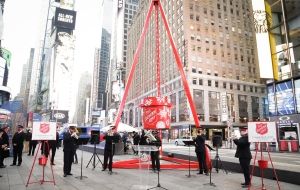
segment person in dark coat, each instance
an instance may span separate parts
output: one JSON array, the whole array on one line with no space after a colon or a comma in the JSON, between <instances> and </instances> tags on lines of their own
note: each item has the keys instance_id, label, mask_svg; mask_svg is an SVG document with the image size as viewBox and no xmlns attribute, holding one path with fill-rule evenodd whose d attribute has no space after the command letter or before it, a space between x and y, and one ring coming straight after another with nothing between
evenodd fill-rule
<instances>
[{"instance_id":1,"label":"person in dark coat","mask_svg":"<svg viewBox=\"0 0 300 190\"><path fill-rule=\"evenodd\" d=\"M139 145L147 145L148 144L147 139L147 135L146 137L145 132L146 131L142 130L140 140Z\"/></svg>"},{"instance_id":2,"label":"person in dark coat","mask_svg":"<svg viewBox=\"0 0 300 190\"><path fill-rule=\"evenodd\" d=\"M13 136L12 140L13 148L13 164L12 162L11 166L15 166L18 158L18 164L16 165L20 166L22 162L22 154L24 145L23 145L25 138L25 133L23 131L23 127L22 125L18 125L17 127L17 131Z\"/></svg>"},{"instance_id":3,"label":"person in dark coat","mask_svg":"<svg viewBox=\"0 0 300 190\"><path fill-rule=\"evenodd\" d=\"M197 135L198 136L194 139L195 145L195 150L197 157L197 158L199 165L199 173L197 174L203 174L203 170L205 174L208 175L208 172L206 164L206 155L205 146L205 137L202 130L198 130Z\"/></svg>"},{"instance_id":4,"label":"person in dark coat","mask_svg":"<svg viewBox=\"0 0 300 190\"><path fill-rule=\"evenodd\" d=\"M5 158L9 157L9 138L7 132L8 134L9 128L7 125L4 125L0 130L0 168L4 168L7 166L3 164L5 163L3 163Z\"/></svg>"},{"instance_id":5,"label":"person in dark coat","mask_svg":"<svg viewBox=\"0 0 300 190\"><path fill-rule=\"evenodd\" d=\"M241 184L243 188L244 187L248 187L250 184L250 164L252 157L250 150L250 144L248 140L248 136L247 129L240 129L241 135L242 136L238 139L235 139L233 140L234 142L237 146L235 157L239 158L240 165L244 175L245 182Z\"/></svg>"},{"instance_id":6,"label":"person in dark coat","mask_svg":"<svg viewBox=\"0 0 300 190\"><path fill-rule=\"evenodd\" d=\"M33 156L35 151L36 145L37 147L37 142L36 140L32 140L32 133L30 129L27 133L27 137L26 135L27 141L29 141L29 149L28 156L32 155Z\"/></svg>"},{"instance_id":7,"label":"person in dark coat","mask_svg":"<svg viewBox=\"0 0 300 190\"><path fill-rule=\"evenodd\" d=\"M120 140L120 136L116 133L113 132L114 126L112 126L108 131L103 138L104 140L105 138L104 156L103 168L102 171L105 171L107 169L107 165L108 167L111 175L112 173L112 168L113 158L115 151L115 144L119 142ZM108 165L108 161L109 159L109 163Z\"/></svg>"},{"instance_id":8,"label":"person in dark coat","mask_svg":"<svg viewBox=\"0 0 300 190\"><path fill-rule=\"evenodd\" d=\"M155 172L155 170L160 171L160 165L159 150L156 151L151 151L150 155L151 155L152 166L152 170ZM157 131L152 131L152 133L155 139L154 141L150 141L149 145L155 146L159 149L159 148L162 144L162 143Z\"/></svg>"},{"instance_id":9,"label":"person in dark coat","mask_svg":"<svg viewBox=\"0 0 300 190\"><path fill-rule=\"evenodd\" d=\"M63 134L63 142L64 146L63 150L64 154L64 164L63 168L64 172L64 177L66 177L68 175L72 175L71 172L71 168L74 156L76 142L78 138L77 134L76 133L75 126L69 126L69 130Z\"/></svg>"},{"instance_id":10,"label":"person in dark coat","mask_svg":"<svg viewBox=\"0 0 300 190\"><path fill-rule=\"evenodd\" d=\"M56 132L56 140L48 140L48 144L47 145L46 141L42 141L41 151L43 155L44 154L47 158L49 155L49 151L51 151L51 156L50 163L51 165L55 165L54 160L56 152L56 150L59 146L59 134L60 133ZM48 146L49 144L49 148Z\"/></svg>"},{"instance_id":11,"label":"person in dark coat","mask_svg":"<svg viewBox=\"0 0 300 190\"><path fill-rule=\"evenodd\" d=\"M133 138L132 136L133 140L133 145L138 145L140 141L140 137L139 134L134 131L133 132ZM136 156L138 153L138 151L133 148L133 151Z\"/></svg>"},{"instance_id":12,"label":"person in dark coat","mask_svg":"<svg viewBox=\"0 0 300 190\"><path fill-rule=\"evenodd\" d=\"M127 154L128 144L127 146L128 134L127 132L124 132L122 138L123 145L124 149L124 154Z\"/></svg>"}]
</instances>

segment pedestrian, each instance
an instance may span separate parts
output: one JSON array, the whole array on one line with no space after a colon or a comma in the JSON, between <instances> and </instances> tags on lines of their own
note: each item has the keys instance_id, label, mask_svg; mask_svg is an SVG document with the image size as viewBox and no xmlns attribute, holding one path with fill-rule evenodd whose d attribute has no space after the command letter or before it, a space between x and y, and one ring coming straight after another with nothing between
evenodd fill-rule
<instances>
[{"instance_id":1,"label":"pedestrian","mask_svg":"<svg viewBox=\"0 0 300 190\"><path fill-rule=\"evenodd\" d=\"M139 143L140 139L140 135L134 131L133 132L133 145L136 145L134 146L133 147L133 151L136 156L138 154L137 147L136 147Z\"/></svg>"},{"instance_id":2,"label":"pedestrian","mask_svg":"<svg viewBox=\"0 0 300 190\"><path fill-rule=\"evenodd\" d=\"M74 156L76 140L78 139L78 137L75 130L75 126L69 126L69 130L64 133L63 136L63 142L64 146L63 150L64 154L64 163L63 167L64 173L64 177L66 177L68 175L72 175L71 170L73 160Z\"/></svg>"},{"instance_id":3,"label":"pedestrian","mask_svg":"<svg viewBox=\"0 0 300 190\"><path fill-rule=\"evenodd\" d=\"M59 134L60 133L56 132L56 140L49 140L48 142L50 147L51 153L51 159L50 161L51 165L55 165L54 160L56 152L56 149L60 148L59 147Z\"/></svg>"},{"instance_id":4,"label":"pedestrian","mask_svg":"<svg viewBox=\"0 0 300 190\"><path fill-rule=\"evenodd\" d=\"M32 131L30 130L29 129L26 136L26 140L29 141L29 149L28 156L32 155L33 156L37 145L37 141L36 140L32 140Z\"/></svg>"},{"instance_id":5,"label":"pedestrian","mask_svg":"<svg viewBox=\"0 0 300 190\"><path fill-rule=\"evenodd\" d=\"M157 131L152 131L152 133L155 139L151 140L149 144L153 146L156 146L157 148L157 150L155 151L151 151L150 156L151 154L152 168L152 169L155 173L156 169L158 171L160 171L160 163L159 152L159 148L162 144L162 143Z\"/></svg>"},{"instance_id":6,"label":"pedestrian","mask_svg":"<svg viewBox=\"0 0 300 190\"><path fill-rule=\"evenodd\" d=\"M146 131L142 130L140 139L139 144L140 145L147 145L148 144L147 139L148 138L145 134L145 132Z\"/></svg>"},{"instance_id":7,"label":"pedestrian","mask_svg":"<svg viewBox=\"0 0 300 190\"><path fill-rule=\"evenodd\" d=\"M22 153L24 145L23 145L25 137L25 133L23 132L23 128L25 128L21 125L18 125L17 127L17 131L13 136L12 140L13 148L13 163L9 166L15 166L18 159L18 164L16 165L20 166L22 163Z\"/></svg>"},{"instance_id":8,"label":"pedestrian","mask_svg":"<svg viewBox=\"0 0 300 190\"><path fill-rule=\"evenodd\" d=\"M123 145L124 149L124 154L127 154L127 147L128 133L126 132L124 132L122 138Z\"/></svg>"},{"instance_id":9,"label":"pedestrian","mask_svg":"<svg viewBox=\"0 0 300 190\"><path fill-rule=\"evenodd\" d=\"M115 144L119 142L120 140L120 136L116 133L113 132L113 131L115 127L113 125L108 131L103 138L104 140L105 138L104 156L104 160L103 167L102 171L105 171L107 169L107 165L108 166L110 174L112 174L112 168L113 158L115 151ZM109 160L109 164L108 162Z\"/></svg>"},{"instance_id":10,"label":"pedestrian","mask_svg":"<svg viewBox=\"0 0 300 190\"><path fill-rule=\"evenodd\" d=\"M243 186L241 187L245 188L249 187L250 183L250 164L252 157L250 150L250 144L248 140L248 133L247 128L240 128L241 137L238 140L237 138L233 140L234 142L237 146L235 157L239 158L239 162L244 175L244 178L245 182L240 184Z\"/></svg>"},{"instance_id":11,"label":"pedestrian","mask_svg":"<svg viewBox=\"0 0 300 190\"><path fill-rule=\"evenodd\" d=\"M205 141L205 137L203 133L203 129L202 131L201 129L197 131L197 136L194 140L195 146L195 151L196 153L199 166L199 172L196 174L203 174L203 170L205 174L208 175L208 171L206 163L206 158Z\"/></svg>"},{"instance_id":12,"label":"pedestrian","mask_svg":"<svg viewBox=\"0 0 300 190\"><path fill-rule=\"evenodd\" d=\"M9 138L7 132L8 134L9 128L7 125L3 125L0 130L0 168L4 168L7 166L3 164L5 163L3 163L5 158L9 157Z\"/></svg>"}]
</instances>

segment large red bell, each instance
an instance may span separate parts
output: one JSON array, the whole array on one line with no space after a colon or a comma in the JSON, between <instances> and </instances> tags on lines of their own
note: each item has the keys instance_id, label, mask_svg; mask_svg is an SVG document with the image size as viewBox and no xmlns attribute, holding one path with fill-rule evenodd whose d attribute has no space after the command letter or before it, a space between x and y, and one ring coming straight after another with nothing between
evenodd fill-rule
<instances>
[{"instance_id":1,"label":"large red bell","mask_svg":"<svg viewBox=\"0 0 300 190\"><path fill-rule=\"evenodd\" d=\"M142 102L141 106L143 110L143 128L146 129L168 129L170 128L170 124L171 116L170 118L171 110L171 104L167 97L146 97Z\"/></svg>"}]
</instances>

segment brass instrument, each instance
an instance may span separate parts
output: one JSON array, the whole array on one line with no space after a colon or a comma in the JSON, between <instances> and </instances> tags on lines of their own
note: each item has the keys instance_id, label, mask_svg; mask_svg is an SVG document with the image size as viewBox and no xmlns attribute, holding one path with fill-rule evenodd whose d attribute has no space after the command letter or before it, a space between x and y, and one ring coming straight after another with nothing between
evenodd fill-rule
<instances>
[{"instance_id":1,"label":"brass instrument","mask_svg":"<svg viewBox=\"0 0 300 190\"><path fill-rule=\"evenodd\" d=\"M158 141L157 140L152 133L152 131L150 130L148 130L145 135L147 138L148 136L147 141L149 143L150 143L154 141Z\"/></svg>"}]
</instances>

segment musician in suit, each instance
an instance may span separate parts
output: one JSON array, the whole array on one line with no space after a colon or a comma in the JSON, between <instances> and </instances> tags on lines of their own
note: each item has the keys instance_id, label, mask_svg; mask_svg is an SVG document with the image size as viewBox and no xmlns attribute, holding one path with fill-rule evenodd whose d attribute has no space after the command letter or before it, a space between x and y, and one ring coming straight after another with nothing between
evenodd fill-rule
<instances>
[{"instance_id":1,"label":"musician in suit","mask_svg":"<svg viewBox=\"0 0 300 190\"><path fill-rule=\"evenodd\" d=\"M78 137L76 133L75 126L69 126L69 130L63 134L63 142L64 146L63 150L64 154L64 164L63 168L64 172L64 177L66 177L68 175L72 175L71 173L71 169L73 161L75 150L76 142L78 138Z\"/></svg>"},{"instance_id":2,"label":"musician in suit","mask_svg":"<svg viewBox=\"0 0 300 190\"><path fill-rule=\"evenodd\" d=\"M132 136L133 140L133 144L135 145L138 145L140 140L140 136L137 132L133 131L133 138ZM138 151L133 148L133 151L136 156L138 153Z\"/></svg>"},{"instance_id":3,"label":"musician in suit","mask_svg":"<svg viewBox=\"0 0 300 190\"><path fill-rule=\"evenodd\" d=\"M25 133L23 132L23 128L25 128L21 125L18 125L17 127L17 131L13 136L12 140L13 148L13 164L12 162L11 166L15 166L18 158L18 164L16 165L20 166L22 162L22 153L24 145L23 145L25 137Z\"/></svg>"},{"instance_id":4,"label":"musician in suit","mask_svg":"<svg viewBox=\"0 0 300 190\"><path fill-rule=\"evenodd\" d=\"M0 130L0 168L5 168L6 166L3 162L5 158L7 158L9 155L9 138L7 132L8 134L9 128L7 125L3 125L1 129Z\"/></svg>"},{"instance_id":5,"label":"musician in suit","mask_svg":"<svg viewBox=\"0 0 300 190\"><path fill-rule=\"evenodd\" d=\"M240 184L245 188L248 187L250 184L250 164L252 157L250 150L250 144L248 140L248 133L246 128L240 128L241 137L239 139L235 139L233 140L234 142L237 146L235 157L239 158L240 165L244 175L245 182Z\"/></svg>"},{"instance_id":6,"label":"musician in suit","mask_svg":"<svg viewBox=\"0 0 300 190\"><path fill-rule=\"evenodd\" d=\"M151 153L152 169L155 173L156 169L158 171L160 171L160 165L159 150L156 151L151 151ZM149 144L150 145L155 146L159 149L159 148L162 144L161 140L158 134L158 131L152 131L152 135L154 136L154 139L150 139Z\"/></svg>"},{"instance_id":7,"label":"musician in suit","mask_svg":"<svg viewBox=\"0 0 300 190\"><path fill-rule=\"evenodd\" d=\"M203 170L205 174L208 175L208 170L206 164L206 159L205 142L205 137L202 130L201 129L197 131L197 136L194 140L195 144L195 150L197 157L199 165L199 173L196 174L203 174Z\"/></svg>"},{"instance_id":8,"label":"musician in suit","mask_svg":"<svg viewBox=\"0 0 300 190\"><path fill-rule=\"evenodd\" d=\"M110 174L112 174L112 168L113 158L115 151L115 143L117 143L120 141L120 137L116 132L115 134L113 130L116 128L113 125L107 132L104 136L103 139L105 139L104 156L103 168L102 171L104 171L107 169L107 165L108 166ZM108 162L109 160L109 164Z\"/></svg>"}]
</instances>

